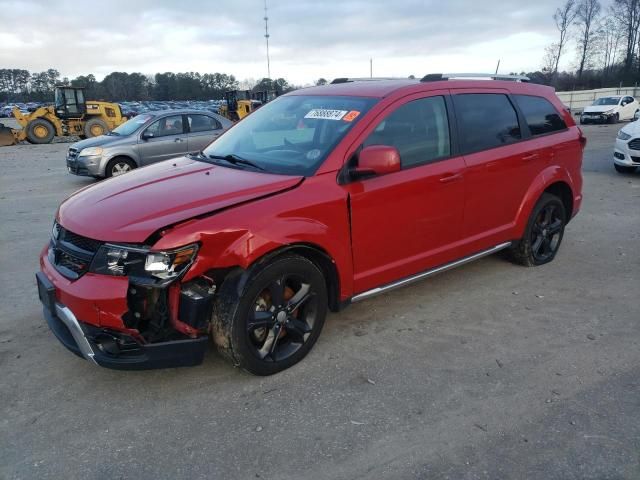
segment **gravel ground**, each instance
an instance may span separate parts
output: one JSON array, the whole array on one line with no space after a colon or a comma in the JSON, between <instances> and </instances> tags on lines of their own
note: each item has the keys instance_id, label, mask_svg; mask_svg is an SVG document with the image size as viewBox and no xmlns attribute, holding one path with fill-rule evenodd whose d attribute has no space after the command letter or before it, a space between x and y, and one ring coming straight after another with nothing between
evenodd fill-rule
<instances>
[{"instance_id":1,"label":"gravel ground","mask_svg":"<svg viewBox=\"0 0 640 480\"><path fill-rule=\"evenodd\" d=\"M617 126L588 126L583 210L568 227L560 254L552 264L531 270L512 265L499 256L490 257L395 292L351 306L342 313L331 315L315 348L302 363L276 376L258 379L233 368L212 351L200 367L144 372L120 372L97 368L69 353L56 341L43 320L34 280L39 250L47 241L56 207L69 193L94 181L66 174L63 144L0 148L1 282L4 301L0 306L0 479L120 478L261 479L640 479L640 306L638 302L640 222L640 174L624 176L613 171L611 157Z\"/></svg>"}]
</instances>

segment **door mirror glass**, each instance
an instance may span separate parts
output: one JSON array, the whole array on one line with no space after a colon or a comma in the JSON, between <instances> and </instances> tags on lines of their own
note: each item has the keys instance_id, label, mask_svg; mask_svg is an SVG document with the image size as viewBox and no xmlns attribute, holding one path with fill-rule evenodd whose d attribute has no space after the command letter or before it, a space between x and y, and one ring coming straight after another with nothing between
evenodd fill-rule
<instances>
[{"instance_id":1,"label":"door mirror glass","mask_svg":"<svg viewBox=\"0 0 640 480\"><path fill-rule=\"evenodd\" d=\"M142 133L141 138L143 140L147 140L155 137L154 133L149 131L150 130L147 130Z\"/></svg>"},{"instance_id":2,"label":"door mirror glass","mask_svg":"<svg viewBox=\"0 0 640 480\"><path fill-rule=\"evenodd\" d=\"M384 145L372 145L364 148L360 153L358 160L358 166L350 172L352 178L356 179L374 175L382 175L399 171L401 168L400 155L396 147Z\"/></svg>"}]
</instances>

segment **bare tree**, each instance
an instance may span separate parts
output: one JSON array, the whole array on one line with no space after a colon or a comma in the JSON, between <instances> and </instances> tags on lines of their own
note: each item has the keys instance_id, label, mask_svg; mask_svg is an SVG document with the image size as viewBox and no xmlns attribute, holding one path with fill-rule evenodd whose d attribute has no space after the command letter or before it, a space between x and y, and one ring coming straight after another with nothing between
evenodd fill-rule
<instances>
[{"instance_id":1,"label":"bare tree","mask_svg":"<svg viewBox=\"0 0 640 480\"><path fill-rule=\"evenodd\" d=\"M605 77L609 75L618 58L617 57L623 37L623 33L620 28L618 22L611 12L599 23L598 36L601 54L602 70Z\"/></svg>"},{"instance_id":2,"label":"bare tree","mask_svg":"<svg viewBox=\"0 0 640 480\"><path fill-rule=\"evenodd\" d=\"M601 11L601 5L599 0L580 0L576 8L576 22L580 30L580 35L578 40L579 60L579 65L577 73L578 79L580 79L587 63L593 52L594 43L594 38L597 33L596 21Z\"/></svg>"},{"instance_id":3,"label":"bare tree","mask_svg":"<svg viewBox=\"0 0 640 480\"><path fill-rule=\"evenodd\" d=\"M615 0L615 7L616 15L624 30L624 35L626 46L625 53L624 68L625 72L630 73L635 56L636 48L640 42L639 38L640 20L640 0Z\"/></svg>"},{"instance_id":4,"label":"bare tree","mask_svg":"<svg viewBox=\"0 0 640 480\"><path fill-rule=\"evenodd\" d=\"M559 62L569 37L569 30L575 20L577 12L575 7L576 1L574 0L566 0L565 4L560 8L557 9L553 17L560 35L559 41L551 46L547 53L552 55L553 61L553 67L552 74L554 79L557 78L558 68Z\"/></svg>"}]
</instances>

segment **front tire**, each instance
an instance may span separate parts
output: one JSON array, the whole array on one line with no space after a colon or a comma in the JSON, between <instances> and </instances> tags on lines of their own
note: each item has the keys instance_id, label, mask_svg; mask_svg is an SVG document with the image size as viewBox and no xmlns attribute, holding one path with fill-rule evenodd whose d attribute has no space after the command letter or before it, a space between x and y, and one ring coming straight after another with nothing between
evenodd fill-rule
<instances>
[{"instance_id":1,"label":"front tire","mask_svg":"<svg viewBox=\"0 0 640 480\"><path fill-rule=\"evenodd\" d=\"M51 143L55 135L55 128L52 123L42 118L38 118L30 122L27 126L26 136L28 141L33 144L46 144Z\"/></svg>"},{"instance_id":2,"label":"front tire","mask_svg":"<svg viewBox=\"0 0 640 480\"><path fill-rule=\"evenodd\" d=\"M563 202L557 197L549 193L543 193L533 210L530 216L524 235L511 250L511 257L515 262L528 267L543 265L552 261L555 257L562 241L567 218Z\"/></svg>"},{"instance_id":3,"label":"front tire","mask_svg":"<svg viewBox=\"0 0 640 480\"><path fill-rule=\"evenodd\" d=\"M136 168L135 163L131 160L127 158L121 157L117 157L111 160L110 160L105 169L105 176L107 178L121 175L127 173Z\"/></svg>"},{"instance_id":4,"label":"front tire","mask_svg":"<svg viewBox=\"0 0 640 480\"><path fill-rule=\"evenodd\" d=\"M255 375L271 375L290 367L304 358L318 339L326 317L328 302L326 283L322 273L314 263L303 257L295 255L284 255L264 265L258 265L247 273L248 277L230 275L222 285L215 302L212 323L213 337L219 351L236 365Z\"/></svg>"},{"instance_id":5,"label":"front tire","mask_svg":"<svg viewBox=\"0 0 640 480\"><path fill-rule=\"evenodd\" d=\"M619 173L626 174L630 174L635 172L637 167L631 166L625 166L614 163L614 167L617 172Z\"/></svg>"}]
</instances>

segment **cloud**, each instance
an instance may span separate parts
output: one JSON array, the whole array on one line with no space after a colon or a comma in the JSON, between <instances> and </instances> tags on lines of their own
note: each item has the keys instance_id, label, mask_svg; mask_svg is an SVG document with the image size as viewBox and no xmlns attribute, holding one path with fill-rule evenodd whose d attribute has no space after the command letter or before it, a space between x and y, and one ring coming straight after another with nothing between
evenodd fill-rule
<instances>
[{"instance_id":1,"label":"cloud","mask_svg":"<svg viewBox=\"0 0 640 480\"><path fill-rule=\"evenodd\" d=\"M423 1L415 0L297 0L269 0L271 69L273 77L284 77L297 84L308 83L319 77L366 76L369 72L369 57L374 59L374 74L384 76L422 75L429 72L446 71L493 70L499 58L504 72L535 69L540 65L545 45L555 40L556 31L551 17L560 2L556 0L540 0L536 2L480 2L476 0ZM166 71L226 72L241 78L266 76L263 10L262 0L138 0L134 2L118 0L89 5L69 0L0 0L0 11L4 12L0 37L0 66L40 71L52 66L68 77L91 73L100 78L112 71L137 71L147 74Z\"/></svg>"}]
</instances>

